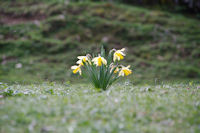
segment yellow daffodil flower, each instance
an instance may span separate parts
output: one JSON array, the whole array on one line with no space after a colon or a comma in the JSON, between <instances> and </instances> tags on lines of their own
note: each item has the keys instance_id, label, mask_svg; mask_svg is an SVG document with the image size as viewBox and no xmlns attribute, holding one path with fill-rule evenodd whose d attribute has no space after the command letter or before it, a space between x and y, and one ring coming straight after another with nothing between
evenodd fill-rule
<instances>
[{"instance_id":1,"label":"yellow daffodil flower","mask_svg":"<svg viewBox=\"0 0 200 133\"><path fill-rule=\"evenodd\" d=\"M82 74L81 67L81 65L76 66L78 65L73 65L75 66L71 66L71 70L72 69L74 74L76 74L78 71L80 75Z\"/></svg>"},{"instance_id":2,"label":"yellow daffodil flower","mask_svg":"<svg viewBox=\"0 0 200 133\"><path fill-rule=\"evenodd\" d=\"M117 67L114 72L115 73L117 73L119 70L119 68Z\"/></svg>"},{"instance_id":3,"label":"yellow daffodil flower","mask_svg":"<svg viewBox=\"0 0 200 133\"><path fill-rule=\"evenodd\" d=\"M119 70L119 68L117 67L114 72L115 73L117 73ZM113 65L110 71L111 73L112 71L114 68L114 67Z\"/></svg>"},{"instance_id":4,"label":"yellow daffodil flower","mask_svg":"<svg viewBox=\"0 0 200 133\"><path fill-rule=\"evenodd\" d=\"M92 59L92 60L96 66L101 66L103 62L104 65L107 65L107 63L106 59L102 57L99 55L99 56Z\"/></svg>"},{"instance_id":5,"label":"yellow daffodil flower","mask_svg":"<svg viewBox=\"0 0 200 133\"><path fill-rule=\"evenodd\" d=\"M130 65L126 67L123 66L120 71L119 73L119 77L120 76L124 77L124 75L127 76L131 74L132 72L133 71L129 69L130 67Z\"/></svg>"},{"instance_id":6,"label":"yellow daffodil flower","mask_svg":"<svg viewBox=\"0 0 200 133\"><path fill-rule=\"evenodd\" d=\"M118 61L124 59L124 55L125 56L127 55L123 52L125 52L125 48L120 49L122 50L116 50L114 53L113 57L114 63L117 59Z\"/></svg>"},{"instance_id":7,"label":"yellow daffodil flower","mask_svg":"<svg viewBox=\"0 0 200 133\"><path fill-rule=\"evenodd\" d=\"M80 59L75 63L82 65L84 65L83 62L86 63L84 62L89 61L88 57L86 56L79 56L76 58Z\"/></svg>"}]
</instances>

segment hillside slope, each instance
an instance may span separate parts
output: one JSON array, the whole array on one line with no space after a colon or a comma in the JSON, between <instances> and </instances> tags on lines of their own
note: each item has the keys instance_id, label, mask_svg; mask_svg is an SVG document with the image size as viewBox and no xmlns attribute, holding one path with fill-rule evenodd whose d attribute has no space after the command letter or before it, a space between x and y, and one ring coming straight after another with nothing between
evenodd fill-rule
<instances>
[{"instance_id":1,"label":"hillside slope","mask_svg":"<svg viewBox=\"0 0 200 133\"><path fill-rule=\"evenodd\" d=\"M30 2L0 2L0 54L1 58L0 73L0 80L7 81L39 81L44 79L53 80L69 80L66 78L71 77L70 67L76 60L76 56L84 54L88 52L91 53L98 50L102 43L109 49L126 47L128 50L128 55L125 63L131 64L134 71L134 77L139 78L175 78L200 78L200 21L184 17L180 15L174 15L166 12L154 11L136 7L117 4L103 3L74 3L44 2Z\"/></svg>"}]
</instances>

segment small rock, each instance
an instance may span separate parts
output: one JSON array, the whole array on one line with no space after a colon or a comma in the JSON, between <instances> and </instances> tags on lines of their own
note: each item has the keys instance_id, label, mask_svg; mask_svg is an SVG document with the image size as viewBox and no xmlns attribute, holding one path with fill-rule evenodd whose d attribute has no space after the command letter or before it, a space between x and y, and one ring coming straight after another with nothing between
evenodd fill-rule
<instances>
[{"instance_id":1,"label":"small rock","mask_svg":"<svg viewBox=\"0 0 200 133\"><path fill-rule=\"evenodd\" d=\"M0 34L0 39L3 39L4 37L4 36Z\"/></svg>"},{"instance_id":2,"label":"small rock","mask_svg":"<svg viewBox=\"0 0 200 133\"><path fill-rule=\"evenodd\" d=\"M36 126L36 122L37 121L33 120L28 127L28 128L31 133L33 131L35 126Z\"/></svg>"},{"instance_id":3,"label":"small rock","mask_svg":"<svg viewBox=\"0 0 200 133\"><path fill-rule=\"evenodd\" d=\"M108 37L104 37L103 36L102 41L106 43L107 41L108 43L109 38Z\"/></svg>"},{"instance_id":4,"label":"small rock","mask_svg":"<svg viewBox=\"0 0 200 133\"><path fill-rule=\"evenodd\" d=\"M17 69L22 68L22 64L21 63L17 63L15 66Z\"/></svg>"},{"instance_id":5,"label":"small rock","mask_svg":"<svg viewBox=\"0 0 200 133\"><path fill-rule=\"evenodd\" d=\"M114 100L115 103L118 103L119 101L116 97Z\"/></svg>"},{"instance_id":6,"label":"small rock","mask_svg":"<svg viewBox=\"0 0 200 133\"><path fill-rule=\"evenodd\" d=\"M59 15L59 18L62 20L66 19L65 18L65 16L63 15Z\"/></svg>"},{"instance_id":7,"label":"small rock","mask_svg":"<svg viewBox=\"0 0 200 133\"><path fill-rule=\"evenodd\" d=\"M49 126L46 126L42 128L41 131L42 133L46 133L51 132L55 130L53 127Z\"/></svg>"},{"instance_id":8,"label":"small rock","mask_svg":"<svg viewBox=\"0 0 200 133\"><path fill-rule=\"evenodd\" d=\"M40 21L36 20L35 19L34 23L36 26L40 26Z\"/></svg>"}]
</instances>

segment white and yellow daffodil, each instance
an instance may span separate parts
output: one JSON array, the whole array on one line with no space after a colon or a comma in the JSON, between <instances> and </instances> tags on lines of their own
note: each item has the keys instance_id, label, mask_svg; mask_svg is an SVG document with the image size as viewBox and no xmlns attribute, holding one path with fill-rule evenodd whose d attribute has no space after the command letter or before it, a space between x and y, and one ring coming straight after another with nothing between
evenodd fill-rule
<instances>
[{"instance_id":1,"label":"white and yellow daffodil","mask_svg":"<svg viewBox=\"0 0 200 133\"><path fill-rule=\"evenodd\" d=\"M99 55L99 56L92 59L92 60L96 66L101 66L102 64L107 65L107 63L106 59L102 57Z\"/></svg>"},{"instance_id":2,"label":"white and yellow daffodil","mask_svg":"<svg viewBox=\"0 0 200 133\"><path fill-rule=\"evenodd\" d=\"M122 77L130 75L132 72L133 71L129 69L130 67L130 65L126 67L122 66L122 67L119 73L119 76L123 76Z\"/></svg>"},{"instance_id":3,"label":"white and yellow daffodil","mask_svg":"<svg viewBox=\"0 0 200 133\"><path fill-rule=\"evenodd\" d=\"M85 65L82 63L86 63L84 62L89 61L89 60L87 56L79 56L76 58L80 59L75 63L82 65Z\"/></svg>"},{"instance_id":4,"label":"white and yellow daffodil","mask_svg":"<svg viewBox=\"0 0 200 133\"><path fill-rule=\"evenodd\" d=\"M74 74L78 73L79 71L80 76L82 74L81 67L81 65L73 65L75 66L71 66L71 70L72 69Z\"/></svg>"},{"instance_id":5,"label":"white and yellow daffodil","mask_svg":"<svg viewBox=\"0 0 200 133\"><path fill-rule=\"evenodd\" d=\"M114 53L113 57L114 63L117 59L118 61L124 59L124 55L125 56L127 55L123 52L125 52L125 48L120 49L122 50L116 50Z\"/></svg>"},{"instance_id":6,"label":"white and yellow daffodil","mask_svg":"<svg viewBox=\"0 0 200 133\"><path fill-rule=\"evenodd\" d=\"M119 70L119 68L117 67L114 72L115 73L117 73Z\"/></svg>"},{"instance_id":7,"label":"white and yellow daffodil","mask_svg":"<svg viewBox=\"0 0 200 133\"><path fill-rule=\"evenodd\" d=\"M114 73L116 73L120 70L119 69L117 66L116 69L115 68ZM112 66L110 72L112 72L112 71L115 67L116 66Z\"/></svg>"}]
</instances>

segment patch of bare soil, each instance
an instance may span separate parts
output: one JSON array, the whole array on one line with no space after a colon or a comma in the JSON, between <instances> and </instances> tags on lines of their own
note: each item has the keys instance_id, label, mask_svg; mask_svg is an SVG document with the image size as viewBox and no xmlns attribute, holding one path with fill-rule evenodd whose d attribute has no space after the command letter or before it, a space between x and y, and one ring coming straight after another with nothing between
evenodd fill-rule
<instances>
[{"instance_id":1,"label":"patch of bare soil","mask_svg":"<svg viewBox=\"0 0 200 133\"><path fill-rule=\"evenodd\" d=\"M40 14L30 15L32 16L22 15L18 15L8 14L0 12L0 24L9 25L13 25L25 23L30 22L32 22L36 24L40 21L44 20L46 18L45 15Z\"/></svg>"}]
</instances>

